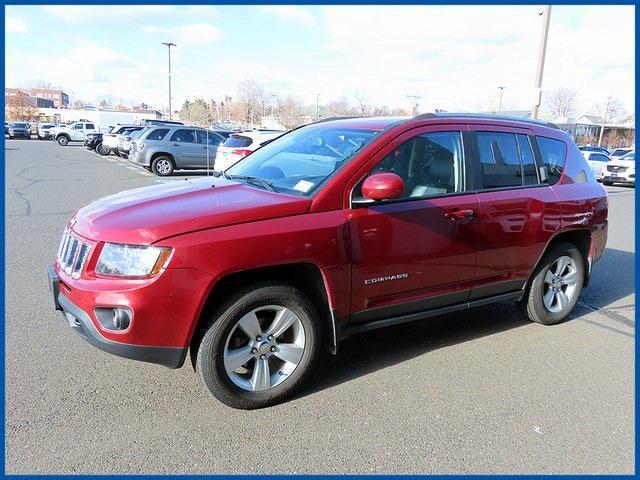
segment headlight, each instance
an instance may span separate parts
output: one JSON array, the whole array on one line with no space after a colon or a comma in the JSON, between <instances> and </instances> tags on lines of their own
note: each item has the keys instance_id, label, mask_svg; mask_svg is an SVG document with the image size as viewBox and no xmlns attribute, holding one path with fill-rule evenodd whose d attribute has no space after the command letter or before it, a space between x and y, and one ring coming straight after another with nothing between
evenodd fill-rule
<instances>
[{"instance_id":1,"label":"headlight","mask_svg":"<svg viewBox=\"0 0 640 480\"><path fill-rule=\"evenodd\" d=\"M154 275L166 264L171 254L172 249L167 247L142 246L121 244L105 243L96 266L96 272L100 274L119 276L133 276L137 277Z\"/></svg>"}]
</instances>

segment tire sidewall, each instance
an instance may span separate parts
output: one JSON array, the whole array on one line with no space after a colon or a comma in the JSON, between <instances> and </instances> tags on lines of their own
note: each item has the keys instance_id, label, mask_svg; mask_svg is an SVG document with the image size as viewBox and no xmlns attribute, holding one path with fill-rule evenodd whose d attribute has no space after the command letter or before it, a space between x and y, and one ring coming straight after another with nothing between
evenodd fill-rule
<instances>
[{"instance_id":1,"label":"tire sidewall","mask_svg":"<svg viewBox=\"0 0 640 480\"><path fill-rule=\"evenodd\" d=\"M172 174L175 169L175 165L171 158L164 156L159 156L154 159L152 163L151 168L153 172L154 173L159 176L168 176ZM168 160L171 166L171 170L167 173L163 173L159 172L156 167L157 163L161 160Z\"/></svg>"},{"instance_id":2,"label":"tire sidewall","mask_svg":"<svg viewBox=\"0 0 640 480\"><path fill-rule=\"evenodd\" d=\"M57 143L61 146L65 146L68 144L68 140L67 137L63 136L59 137L58 136Z\"/></svg>"},{"instance_id":3,"label":"tire sidewall","mask_svg":"<svg viewBox=\"0 0 640 480\"><path fill-rule=\"evenodd\" d=\"M584 280L584 262L580 251L574 246L570 244L562 243L545 255L531 285L529 303L540 323L552 325L563 321L573 309L577 303L581 292ZM577 274L577 278L576 291L568 306L565 311L555 313L550 311L545 307L543 299L544 281L546 274L553 263L561 256L570 256L576 266Z\"/></svg>"},{"instance_id":4,"label":"tire sidewall","mask_svg":"<svg viewBox=\"0 0 640 480\"><path fill-rule=\"evenodd\" d=\"M227 405L237 408L250 409L268 406L289 395L305 380L313 366L319 350L320 334L316 320L317 316L312 303L299 291L293 287L265 286L247 293L236 300L211 324L203 337L197 354L196 367L201 379L216 398ZM246 391L236 385L228 376L224 366L223 353L227 338L239 319L251 310L265 305L281 305L293 311L301 321L305 332L305 348L299 364L289 377L278 385L267 390L255 392Z\"/></svg>"}]
</instances>

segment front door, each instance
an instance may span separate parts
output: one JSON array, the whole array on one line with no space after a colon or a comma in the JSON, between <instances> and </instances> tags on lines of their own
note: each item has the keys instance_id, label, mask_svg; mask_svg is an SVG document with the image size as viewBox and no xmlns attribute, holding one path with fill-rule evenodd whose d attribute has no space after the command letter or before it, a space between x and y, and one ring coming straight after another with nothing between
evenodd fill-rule
<instances>
[{"instance_id":1,"label":"front door","mask_svg":"<svg viewBox=\"0 0 640 480\"><path fill-rule=\"evenodd\" d=\"M224 140L222 136L214 132L203 130L197 130L197 137L200 148L200 155L199 168L205 168L203 169L213 170L218 147Z\"/></svg>"},{"instance_id":2,"label":"front door","mask_svg":"<svg viewBox=\"0 0 640 480\"><path fill-rule=\"evenodd\" d=\"M463 132L467 127L453 125L449 126L424 127L407 132L391 142L377 156L381 159L369 173L386 172L397 173L405 182L405 191L400 199L369 204L352 204L350 214L350 236L352 244L352 321L358 323L399 316L466 301L469 295L476 262L476 248L474 238L478 205L477 195L466 188ZM352 196L357 203L363 178L355 187Z\"/></svg>"},{"instance_id":3,"label":"front door","mask_svg":"<svg viewBox=\"0 0 640 480\"><path fill-rule=\"evenodd\" d=\"M170 138L170 149L176 161L176 168L198 168L200 164L202 152L202 146L197 143L196 129L191 129L185 128L183 129L177 129Z\"/></svg>"}]
</instances>

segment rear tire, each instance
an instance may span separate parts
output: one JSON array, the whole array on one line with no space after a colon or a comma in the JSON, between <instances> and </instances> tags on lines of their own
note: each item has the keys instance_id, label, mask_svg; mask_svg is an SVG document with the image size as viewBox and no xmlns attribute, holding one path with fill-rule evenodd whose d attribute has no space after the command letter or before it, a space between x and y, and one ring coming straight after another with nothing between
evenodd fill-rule
<instances>
[{"instance_id":1,"label":"rear tire","mask_svg":"<svg viewBox=\"0 0 640 480\"><path fill-rule=\"evenodd\" d=\"M578 301L584 281L585 272L583 256L579 250L574 244L567 242L560 242L551 248L543 257L533 273L525 292L525 296L519 303L520 310L524 316L530 320L546 325L556 324L566 319Z\"/></svg>"},{"instance_id":2,"label":"rear tire","mask_svg":"<svg viewBox=\"0 0 640 480\"><path fill-rule=\"evenodd\" d=\"M172 174L175 168L174 163L172 159L166 156L159 156L154 159L152 163L151 168L154 173L159 176L167 176Z\"/></svg>"},{"instance_id":3,"label":"rear tire","mask_svg":"<svg viewBox=\"0 0 640 480\"><path fill-rule=\"evenodd\" d=\"M239 292L227 300L214 314L209 324L201 333L202 339L195 354L195 368L202 382L219 401L233 408L246 409L262 408L278 402L291 395L308 377L317 359L320 349L320 332L317 321L318 316L313 304L303 292L288 284L277 283L256 285Z\"/></svg>"},{"instance_id":4,"label":"rear tire","mask_svg":"<svg viewBox=\"0 0 640 480\"><path fill-rule=\"evenodd\" d=\"M68 137L64 136L61 136L56 139L57 143L61 146L67 146L69 142L69 141Z\"/></svg>"}]
</instances>

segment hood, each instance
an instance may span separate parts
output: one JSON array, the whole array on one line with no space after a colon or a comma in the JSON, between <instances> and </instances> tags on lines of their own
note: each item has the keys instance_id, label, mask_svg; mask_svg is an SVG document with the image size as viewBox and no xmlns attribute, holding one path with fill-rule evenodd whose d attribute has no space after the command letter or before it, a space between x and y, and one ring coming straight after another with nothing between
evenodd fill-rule
<instances>
[{"instance_id":1,"label":"hood","mask_svg":"<svg viewBox=\"0 0 640 480\"><path fill-rule=\"evenodd\" d=\"M606 164L610 166L615 166L630 167L635 168L635 161L629 160L628 160L615 159L611 161Z\"/></svg>"},{"instance_id":2,"label":"hood","mask_svg":"<svg viewBox=\"0 0 640 480\"><path fill-rule=\"evenodd\" d=\"M172 181L158 185L126 191L100 199L82 208L75 214L70 223L73 230L80 235L92 240L134 244L151 244L165 238L193 231L286 216L302 214L309 209L310 199L272 192L230 180L213 177L204 177L196 180Z\"/></svg>"}]
</instances>

